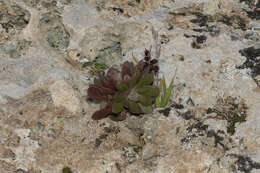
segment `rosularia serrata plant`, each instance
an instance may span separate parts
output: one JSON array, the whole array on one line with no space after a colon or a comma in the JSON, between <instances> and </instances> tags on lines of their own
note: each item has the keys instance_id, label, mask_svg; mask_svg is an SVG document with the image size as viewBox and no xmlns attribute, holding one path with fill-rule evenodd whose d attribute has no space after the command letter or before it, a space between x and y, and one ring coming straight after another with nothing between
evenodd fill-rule
<instances>
[{"instance_id":1,"label":"rosularia serrata plant","mask_svg":"<svg viewBox=\"0 0 260 173\"><path fill-rule=\"evenodd\" d=\"M155 84L155 76L159 69L157 63L157 59L151 59L150 51L145 50L145 56L143 60L141 60L135 64L132 62L127 61L122 64L120 70L114 67L109 68L105 74L104 72L97 75L97 78L94 79L94 84L90 85L87 92L90 99L96 101L105 103L100 110L96 111L92 116L93 120L97 120L109 117L113 120L118 121L124 120L126 117L126 112L136 115L147 113L152 113L153 109L153 105L157 96L159 95L159 88Z\"/></svg>"}]
</instances>

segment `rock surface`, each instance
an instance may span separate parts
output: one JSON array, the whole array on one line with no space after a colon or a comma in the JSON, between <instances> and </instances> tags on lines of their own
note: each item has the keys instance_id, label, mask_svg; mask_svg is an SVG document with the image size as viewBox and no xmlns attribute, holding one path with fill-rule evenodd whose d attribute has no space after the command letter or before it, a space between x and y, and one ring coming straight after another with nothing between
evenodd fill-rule
<instances>
[{"instance_id":1,"label":"rock surface","mask_svg":"<svg viewBox=\"0 0 260 173\"><path fill-rule=\"evenodd\" d=\"M74 173L152 173L226 173L260 173L260 120L260 0L254 0L85 0L0 0L0 173L51 173L69 169ZM155 109L153 114L138 116L129 116L125 121L115 122L108 119L93 121L90 116L98 109L99 105L88 100L86 90L97 72L113 65L118 65L125 60L141 59L144 55L143 50L152 46L152 56L156 55L152 27L158 32L158 41L161 46L159 62L160 68L159 77L165 76L167 82L175 76L173 91L168 106L162 109Z\"/></svg>"}]
</instances>

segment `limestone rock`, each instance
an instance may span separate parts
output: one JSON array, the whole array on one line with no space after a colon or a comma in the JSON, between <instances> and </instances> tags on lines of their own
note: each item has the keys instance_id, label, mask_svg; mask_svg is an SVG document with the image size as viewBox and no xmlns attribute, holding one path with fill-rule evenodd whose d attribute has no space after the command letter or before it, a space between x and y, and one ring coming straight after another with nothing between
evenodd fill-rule
<instances>
[{"instance_id":1,"label":"limestone rock","mask_svg":"<svg viewBox=\"0 0 260 173\"><path fill-rule=\"evenodd\" d=\"M67 109L73 113L79 111L80 107L80 102L75 92L71 86L67 83L64 81L58 81L51 85L49 89L51 93L52 98L55 106L59 107L61 106Z\"/></svg>"}]
</instances>

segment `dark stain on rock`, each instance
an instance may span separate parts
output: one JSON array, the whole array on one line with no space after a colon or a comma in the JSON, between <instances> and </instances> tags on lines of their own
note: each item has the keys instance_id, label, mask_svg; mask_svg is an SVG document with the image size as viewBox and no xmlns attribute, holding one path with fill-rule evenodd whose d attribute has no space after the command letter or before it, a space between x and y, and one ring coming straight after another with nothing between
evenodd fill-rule
<instances>
[{"instance_id":1,"label":"dark stain on rock","mask_svg":"<svg viewBox=\"0 0 260 173\"><path fill-rule=\"evenodd\" d=\"M171 110L171 108L169 107L162 110L159 110L158 112L163 114L164 116L168 117Z\"/></svg>"},{"instance_id":2,"label":"dark stain on rock","mask_svg":"<svg viewBox=\"0 0 260 173\"><path fill-rule=\"evenodd\" d=\"M243 69L248 68L251 70L251 75L252 77L260 88L260 82L259 82L254 78L259 75L260 75L260 48L255 48L253 45L252 47L244 48L246 49L239 50L239 52L241 55L246 57L246 61L241 65L236 67L239 69Z\"/></svg>"},{"instance_id":3,"label":"dark stain on rock","mask_svg":"<svg viewBox=\"0 0 260 173\"><path fill-rule=\"evenodd\" d=\"M115 126L111 127L104 127L104 131L107 133L111 133L118 134L120 131L119 127Z\"/></svg>"},{"instance_id":4,"label":"dark stain on rock","mask_svg":"<svg viewBox=\"0 0 260 173\"><path fill-rule=\"evenodd\" d=\"M217 21L220 22L221 22L229 26L233 26L236 29L240 29L244 31L246 30L246 25L247 27L246 23L247 23L241 16L237 15L227 16L222 14L220 17L221 18Z\"/></svg>"},{"instance_id":5,"label":"dark stain on rock","mask_svg":"<svg viewBox=\"0 0 260 173\"><path fill-rule=\"evenodd\" d=\"M100 135L97 139L96 137L95 143L95 147L98 148L104 140L106 140L108 135L107 134L104 134Z\"/></svg>"},{"instance_id":6,"label":"dark stain on rock","mask_svg":"<svg viewBox=\"0 0 260 173\"><path fill-rule=\"evenodd\" d=\"M236 29L240 29L244 31L246 30L247 26L247 21L239 15L233 14L232 14L229 16L224 14L218 13L214 15L205 15L199 12L192 12L190 13L194 15L198 18L194 19L192 19L189 21L195 24L196 24L201 27L205 27L208 28L209 26L209 24L207 23L214 22L220 22L228 26L231 26ZM213 28L206 29L209 30L215 29Z\"/></svg>"},{"instance_id":7,"label":"dark stain on rock","mask_svg":"<svg viewBox=\"0 0 260 173\"><path fill-rule=\"evenodd\" d=\"M256 4L255 1L251 0L240 0L240 2L242 2L248 5L250 7L248 8L252 8L249 10L245 10L246 14L247 12L248 17L255 20L259 20L260 18L260 2L259 0Z\"/></svg>"},{"instance_id":8,"label":"dark stain on rock","mask_svg":"<svg viewBox=\"0 0 260 173\"><path fill-rule=\"evenodd\" d=\"M207 137L213 137L214 139L214 143L216 148L219 144L226 152L228 150L228 146L227 148L223 143L224 137L223 137L219 135L224 134L224 132L219 130L216 132L214 130L211 130L207 131Z\"/></svg>"},{"instance_id":9,"label":"dark stain on rock","mask_svg":"<svg viewBox=\"0 0 260 173\"><path fill-rule=\"evenodd\" d=\"M170 40L167 35L163 35L159 36L162 38L160 40L161 44L167 44Z\"/></svg>"},{"instance_id":10,"label":"dark stain on rock","mask_svg":"<svg viewBox=\"0 0 260 173\"><path fill-rule=\"evenodd\" d=\"M205 42L207 38L205 35L201 35L197 36L198 35L192 35L184 34L184 37L189 38L193 37L194 38L196 39L196 42L200 44Z\"/></svg>"},{"instance_id":11,"label":"dark stain on rock","mask_svg":"<svg viewBox=\"0 0 260 173\"><path fill-rule=\"evenodd\" d=\"M183 113L182 112L176 111L178 115L179 116L180 116L184 119L186 120L195 119L195 115L194 112L193 112L189 110Z\"/></svg>"},{"instance_id":12,"label":"dark stain on rock","mask_svg":"<svg viewBox=\"0 0 260 173\"><path fill-rule=\"evenodd\" d=\"M192 13L198 17L195 19L190 20L190 22L194 23L200 26L200 27L205 26L207 27L208 26L207 22L208 24L209 17L208 16L201 13Z\"/></svg>"},{"instance_id":13,"label":"dark stain on rock","mask_svg":"<svg viewBox=\"0 0 260 173\"><path fill-rule=\"evenodd\" d=\"M112 7L111 9L114 11L117 11L122 14L123 12L124 14L124 10L121 8Z\"/></svg>"},{"instance_id":14,"label":"dark stain on rock","mask_svg":"<svg viewBox=\"0 0 260 173\"><path fill-rule=\"evenodd\" d=\"M201 33L203 32L207 32L213 37L218 36L220 33L220 29L215 25L211 25L213 26L209 26L205 28L196 28L192 29L193 31Z\"/></svg>"},{"instance_id":15,"label":"dark stain on rock","mask_svg":"<svg viewBox=\"0 0 260 173\"><path fill-rule=\"evenodd\" d=\"M170 106L176 109L184 109L184 106L181 104L179 104L175 102L172 102L174 103Z\"/></svg>"},{"instance_id":16,"label":"dark stain on rock","mask_svg":"<svg viewBox=\"0 0 260 173\"><path fill-rule=\"evenodd\" d=\"M237 160L234 164L234 168L235 166L236 170L238 170L244 173L251 173L253 169L260 169L260 163L253 161L250 157L236 154L230 154L229 156L237 158Z\"/></svg>"},{"instance_id":17,"label":"dark stain on rock","mask_svg":"<svg viewBox=\"0 0 260 173\"><path fill-rule=\"evenodd\" d=\"M199 36L195 35L192 35L184 34L184 37L189 38L193 37L194 38L195 38L191 44L192 48L200 49L202 46L202 44L206 42L207 38L205 35L197 35Z\"/></svg>"},{"instance_id":18,"label":"dark stain on rock","mask_svg":"<svg viewBox=\"0 0 260 173\"><path fill-rule=\"evenodd\" d=\"M122 172L122 170L120 164L116 162L115 165L118 171L121 172Z\"/></svg>"},{"instance_id":19,"label":"dark stain on rock","mask_svg":"<svg viewBox=\"0 0 260 173\"><path fill-rule=\"evenodd\" d=\"M192 126L187 127L187 129L185 129L189 132L192 132L193 129L196 129L197 133L198 132L206 131L208 129L208 125L203 124L203 123L199 121L197 122L196 123L191 125Z\"/></svg>"},{"instance_id":20,"label":"dark stain on rock","mask_svg":"<svg viewBox=\"0 0 260 173\"><path fill-rule=\"evenodd\" d=\"M253 11L247 11L247 14L249 18L257 20L260 20L260 9L256 9Z\"/></svg>"},{"instance_id":21,"label":"dark stain on rock","mask_svg":"<svg viewBox=\"0 0 260 173\"><path fill-rule=\"evenodd\" d=\"M195 138L198 137L196 134L191 134L193 135L189 135L181 139L181 142L182 144L189 143Z\"/></svg>"},{"instance_id":22,"label":"dark stain on rock","mask_svg":"<svg viewBox=\"0 0 260 173\"><path fill-rule=\"evenodd\" d=\"M204 43L206 41L207 37L205 35L201 35L196 37L196 42L200 44Z\"/></svg>"},{"instance_id":23,"label":"dark stain on rock","mask_svg":"<svg viewBox=\"0 0 260 173\"><path fill-rule=\"evenodd\" d=\"M9 30L13 28L16 29L21 30L27 26L31 17L30 12L22 8L16 4L15 3L11 3L11 5L1 2L0 13L0 25L4 28L6 32L10 32ZM9 12L12 11L11 13ZM13 10L10 10L11 9Z\"/></svg>"},{"instance_id":24,"label":"dark stain on rock","mask_svg":"<svg viewBox=\"0 0 260 173\"><path fill-rule=\"evenodd\" d=\"M226 120L228 124L227 127L227 133L230 133L228 134L233 135L235 132L236 125L246 121L247 115L247 110L248 108L243 99L237 99L239 98L228 96L230 97L223 98L219 98L217 101L216 105L212 108L208 108L206 113L209 114L213 114L211 113L215 114L211 116L210 115L206 118L209 119Z\"/></svg>"}]
</instances>

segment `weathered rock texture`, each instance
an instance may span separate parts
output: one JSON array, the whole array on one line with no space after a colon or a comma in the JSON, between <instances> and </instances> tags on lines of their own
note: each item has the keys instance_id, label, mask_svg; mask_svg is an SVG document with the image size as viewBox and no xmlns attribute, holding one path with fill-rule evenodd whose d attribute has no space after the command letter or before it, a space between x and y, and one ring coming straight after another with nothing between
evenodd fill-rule
<instances>
[{"instance_id":1,"label":"weathered rock texture","mask_svg":"<svg viewBox=\"0 0 260 173\"><path fill-rule=\"evenodd\" d=\"M61 173L63 169L75 173L184 173L256 173L260 171L260 81L260 0L83 0L0 0L0 173ZM164 75L169 82L175 75L173 93L166 108L155 110L153 114L138 116L129 116L124 122L114 122L109 119L93 121L90 116L98 109L99 105L88 100L86 91L96 72L112 65L118 65L125 60L141 59L145 48L152 46L152 52L154 56L154 42L151 30L152 26L158 33L161 47L160 66L160 77ZM88 61L86 68L81 66Z\"/></svg>"}]
</instances>

